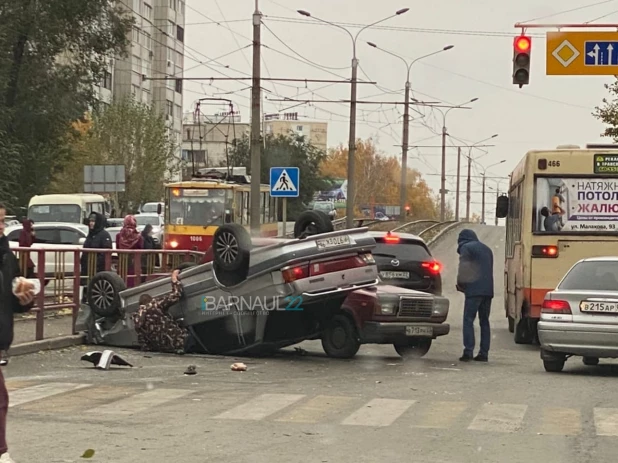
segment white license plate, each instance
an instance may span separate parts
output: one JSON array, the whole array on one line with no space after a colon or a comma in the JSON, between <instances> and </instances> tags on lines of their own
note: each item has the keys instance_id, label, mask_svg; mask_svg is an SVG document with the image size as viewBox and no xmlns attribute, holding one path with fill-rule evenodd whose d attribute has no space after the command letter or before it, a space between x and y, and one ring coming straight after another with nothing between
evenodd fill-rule
<instances>
[{"instance_id":1,"label":"white license plate","mask_svg":"<svg viewBox=\"0 0 618 463\"><path fill-rule=\"evenodd\" d=\"M618 303L612 302L602 302L580 301L580 310L583 312L606 313L618 313Z\"/></svg>"},{"instance_id":2,"label":"white license plate","mask_svg":"<svg viewBox=\"0 0 618 463\"><path fill-rule=\"evenodd\" d=\"M411 273L407 272L402 272L386 271L382 271L384 272L380 272L380 276L385 279L409 279Z\"/></svg>"},{"instance_id":3,"label":"white license plate","mask_svg":"<svg viewBox=\"0 0 618 463\"><path fill-rule=\"evenodd\" d=\"M406 335L409 336L427 336L432 337L433 335L433 328L429 327L407 326L406 327Z\"/></svg>"},{"instance_id":4,"label":"white license plate","mask_svg":"<svg viewBox=\"0 0 618 463\"><path fill-rule=\"evenodd\" d=\"M317 248L321 250L332 248L334 247L350 245L350 240L349 236L338 236L334 237L316 240Z\"/></svg>"}]
</instances>

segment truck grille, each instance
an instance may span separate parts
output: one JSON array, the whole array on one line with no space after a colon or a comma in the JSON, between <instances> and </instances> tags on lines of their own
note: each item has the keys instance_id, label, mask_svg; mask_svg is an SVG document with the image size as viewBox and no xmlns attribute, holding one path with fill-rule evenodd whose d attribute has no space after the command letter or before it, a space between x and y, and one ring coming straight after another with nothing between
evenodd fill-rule
<instances>
[{"instance_id":1,"label":"truck grille","mask_svg":"<svg viewBox=\"0 0 618 463\"><path fill-rule=\"evenodd\" d=\"M433 310L433 300L427 299L401 299L399 306L399 316L406 317L421 317L426 318L431 317Z\"/></svg>"}]
</instances>

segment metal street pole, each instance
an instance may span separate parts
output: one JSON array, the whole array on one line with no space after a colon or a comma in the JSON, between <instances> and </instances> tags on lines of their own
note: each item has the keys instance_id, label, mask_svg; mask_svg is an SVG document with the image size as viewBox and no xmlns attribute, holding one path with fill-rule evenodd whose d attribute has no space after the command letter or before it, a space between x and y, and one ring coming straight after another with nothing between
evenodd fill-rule
<instances>
[{"instance_id":1,"label":"metal street pole","mask_svg":"<svg viewBox=\"0 0 618 463\"><path fill-rule=\"evenodd\" d=\"M453 44L446 46L439 50L415 59L409 63L405 58L397 54L379 47L374 42L366 42L370 46L380 50L403 61L407 70L407 74L405 86L404 101L403 133L402 146L401 178L400 193L400 217L402 217L407 204L407 155L409 147L409 133L410 91L411 87L410 78L410 73L412 65L416 62L423 59L454 48Z\"/></svg>"},{"instance_id":2,"label":"metal street pole","mask_svg":"<svg viewBox=\"0 0 618 463\"><path fill-rule=\"evenodd\" d=\"M347 29L335 23L321 19L311 15L308 11L302 10L296 10L299 14L333 26L343 30L349 35L352 40L353 50L351 88L350 111L350 119L348 149L348 170L346 204L346 228L353 228L354 224L354 203L356 191L355 178L356 127L357 87L358 60L356 53L356 42L360 34L366 29L407 12L410 8L405 8L397 11L395 14L365 26L358 31L355 36Z\"/></svg>"},{"instance_id":3,"label":"metal street pole","mask_svg":"<svg viewBox=\"0 0 618 463\"><path fill-rule=\"evenodd\" d=\"M260 199L261 169L261 146L260 142L261 108L261 16L258 6L258 0L255 0L255 11L253 15L253 65L252 88L251 145L251 174L250 225L251 233L256 236L259 236L261 227L260 220L261 215L260 212L261 203Z\"/></svg>"},{"instance_id":4,"label":"metal street pole","mask_svg":"<svg viewBox=\"0 0 618 463\"><path fill-rule=\"evenodd\" d=\"M495 225L497 228L498 224L498 220L497 211L496 209L495 220ZM499 196L499 189L497 189L496 192L496 204L497 204Z\"/></svg>"},{"instance_id":5,"label":"metal street pole","mask_svg":"<svg viewBox=\"0 0 618 463\"><path fill-rule=\"evenodd\" d=\"M472 149L470 147L468 157L467 180L466 206L466 222L470 223L470 216L471 194L471 153Z\"/></svg>"},{"instance_id":6,"label":"metal street pole","mask_svg":"<svg viewBox=\"0 0 618 463\"><path fill-rule=\"evenodd\" d=\"M459 221L460 196L460 180L461 166L460 168L461 162L461 147L458 147L457 169L456 192L456 198L455 217L455 221Z\"/></svg>"},{"instance_id":7,"label":"metal street pole","mask_svg":"<svg viewBox=\"0 0 618 463\"><path fill-rule=\"evenodd\" d=\"M481 223L485 223L485 187L486 185L485 172L483 172L482 183L482 206Z\"/></svg>"}]
</instances>

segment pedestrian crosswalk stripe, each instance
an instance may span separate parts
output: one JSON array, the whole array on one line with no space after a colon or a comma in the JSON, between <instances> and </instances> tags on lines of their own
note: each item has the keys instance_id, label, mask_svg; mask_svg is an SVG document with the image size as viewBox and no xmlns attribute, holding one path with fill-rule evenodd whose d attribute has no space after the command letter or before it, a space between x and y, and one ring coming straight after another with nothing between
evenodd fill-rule
<instances>
[{"instance_id":1,"label":"pedestrian crosswalk stripe","mask_svg":"<svg viewBox=\"0 0 618 463\"><path fill-rule=\"evenodd\" d=\"M258 421L280 411L304 398L306 395L286 394L264 394L244 404L227 411L216 416L216 418L225 419L252 420Z\"/></svg>"},{"instance_id":2,"label":"pedestrian crosswalk stripe","mask_svg":"<svg viewBox=\"0 0 618 463\"><path fill-rule=\"evenodd\" d=\"M335 415L344 410L357 399L345 396L327 396L321 395L315 397L307 402L296 407L285 415L275 421L287 422L306 423L317 423Z\"/></svg>"},{"instance_id":3,"label":"pedestrian crosswalk stripe","mask_svg":"<svg viewBox=\"0 0 618 463\"><path fill-rule=\"evenodd\" d=\"M19 407L20 410L44 414L63 413L68 415L72 413L78 414L88 410L132 396L137 392L135 388L106 385L104 386L96 386L80 389L67 394L62 394L45 398L45 400L41 400L24 404Z\"/></svg>"},{"instance_id":4,"label":"pedestrian crosswalk stripe","mask_svg":"<svg viewBox=\"0 0 618 463\"><path fill-rule=\"evenodd\" d=\"M31 402L43 399L57 395L89 387L91 384L58 383L46 383L39 385L28 387L14 391L10 394L9 403L9 407L16 407Z\"/></svg>"},{"instance_id":5,"label":"pedestrian crosswalk stripe","mask_svg":"<svg viewBox=\"0 0 618 463\"><path fill-rule=\"evenodd\" d=\"M468 407L467 403L463 402L442 402L438 401L429 404L424 412L420 415L417 423L413 424L414 427L429 428L449 428L461 415Z\"/></svg>"},{"instance_id":6,"label":"pedestrian crosswalk stripe","mask_svg":"<svg viewBox=\"0 0 618 463\"><path fill-rule=\"evenodd\" d=\"M378 398L372 400L342 421L342 425L354 425L363 426L382 427L389 426L411 407L417 401L413 400L402 400Z\"/></svg>"},{"instance_id":7,"label":"pedestrian crosswalk stripe","mask_svg":"<svg viewBox=\"0 0 618 463\"><path fill-rule=\"evenodd\" d=\"M542 416L540 430L540 434L557 435L578 435L581 431L581 414L579 410L564 408L544 408Z\"/></svg>"},{"instance_id":8,"label":"pedestrian crosswalk stripe","mask_svg":"<svg viewBox=\"0 0 618 463\"><path fill-rule=\"evenodd\" d=\"M594 420L596 428L596 434L600 436L618 436L618 409L614 408L594 408Z\"/></svg>"},{"instance_id":9,"label":"pedestrian crosswalk stripe","mask_svg":"<svg viewBox=\"0 0 618 463\"><path fill-rule=\"evenodd\" d=\"M525 414L527 409L527 405L513 404L484 404L481 410L474 419L468 429L473 430L494 432L513 433L519 431Z\"/></svg>"},{"instance_id":10,"label":"pedestrian crosswalk stripe","mask_svg":"<svg viewBox=\"0 0 618 463\"><path fill-rule=\"evenodd\" d=\"M163 404L186 396L194 392L193 390L175 389L165 389L161 388L148 391L88 410L88 413L94 416L99 415L132 415Z\"/></svg>"}]
</instances>

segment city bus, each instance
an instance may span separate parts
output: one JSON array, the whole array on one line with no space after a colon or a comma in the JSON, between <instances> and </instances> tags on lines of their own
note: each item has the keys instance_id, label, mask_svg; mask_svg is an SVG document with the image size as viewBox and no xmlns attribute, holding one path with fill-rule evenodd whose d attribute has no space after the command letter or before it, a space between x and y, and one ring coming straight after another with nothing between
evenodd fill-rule
<instances>
[{"instance_id":1,"label":"city bus","mask_svg":"<svg viewBox=\"0 0 618 463\"><path fill-rule=\"evenodd\" d=\"M502 195L497 200L496 215L500 218L506 218L504 285L505 308L510 330L517 344L530 344L536 340L536 329L545 295L548 291L553 290L572 265L582 258L599 256L618 255L618 145L588 145L584 148L565 144L553 150L536 150L528 152L512 172L508 195Z\"/></svg>"},{"instance_id":2,"label":"city bus","mask_svg":"<svg viewBox=\"0 0 618 463\"><path fill-rule=\"evenodd\" d=\"M238 223L250 229L250 178L244 174L246 168L233 168L233 175L227 175L225 167L224 168L203 169L190 180L166 184L165 189L164 214L164 249L175 250L189 250L206 252L212 244L213 236L217 228L225 223ZM261 202L260 222L261 226L261 236L274 237L278 236L278 198L270 198L270 186L262 184L260 188Z\"/></svg>"},{"instance_id":3,"label":"city bus","mask_svg":"<svg viewBox=\"0 0 618 463\"><path fill-rule=\"evenodd\" d=\"M97 194L79 193L73 194L54 194L33 196L29 203L27 217L35 222L63 222L70 223L87 224L89 215L93 212L97 212L108 217L111 209L110 202L101 195Z\"/></svg>"}]
</instances>

